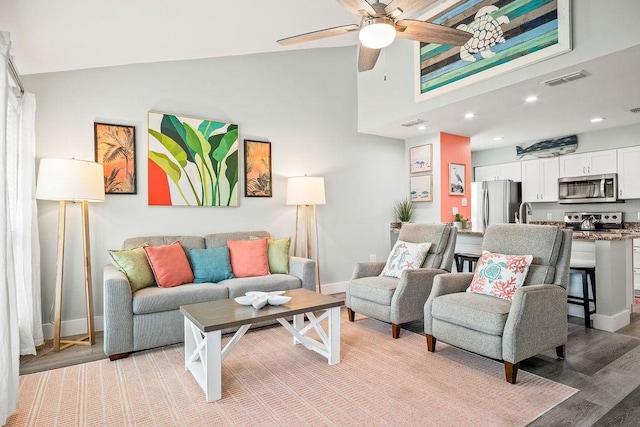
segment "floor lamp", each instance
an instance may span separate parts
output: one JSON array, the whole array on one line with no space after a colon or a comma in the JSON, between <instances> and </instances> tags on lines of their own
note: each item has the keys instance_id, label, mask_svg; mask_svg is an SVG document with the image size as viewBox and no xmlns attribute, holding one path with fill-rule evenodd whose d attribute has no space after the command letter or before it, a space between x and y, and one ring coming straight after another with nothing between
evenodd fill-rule
<instances>
[{"instance_id":1,"label":"floor lamp","mask_svg":"<svg viewBox=\"0 0 640 427\"><path fill-rule=\"evenodd\" d=\"M321 294L320 274L319 265L320 263L318 245L317 205L324 205L326 202L324 184L324 178L320 177L293 177L288 179L287 192L287 205L296 205L295 220L294 251L294 255L316 260L316 271L318 283L318 289ZM300 245L300 251L298 251L298 237L300 229L300 215L304 224L304 234L302 234L302 245ZM312 252L312 228L315 228L315 258Z\"/></svg>"},{"instance_id":2,"label":"floor lamp","mask_svg":"<svg viewBox=\"0 0 640 427\"><path fill-rule=\"evenodd\" d=\"M104 182L104 169L102 164L87 161L72 159L42 159L40 162L37 183L36 198L42 200L55 200L59 202L58 221L57 250L55 302L53 351L59 351L74 345L91 345L95 344L94 329L90 247L88 202L105 201ZM66 214L66 207L68 202L81 202L86 304L87 328L87 335L75 340L61 339L61 320L64 274L64 261Z\"/></svg>"}]
</instances>

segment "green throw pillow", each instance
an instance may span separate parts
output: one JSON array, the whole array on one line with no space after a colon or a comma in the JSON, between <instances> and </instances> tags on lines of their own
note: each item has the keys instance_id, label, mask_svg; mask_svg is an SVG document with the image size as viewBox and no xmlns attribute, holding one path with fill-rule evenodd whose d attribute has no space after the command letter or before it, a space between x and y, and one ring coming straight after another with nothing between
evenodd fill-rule
<instances>
[{"instance_id":1,"label":"green throw pillow","mask_svg":"<svg viewBox=\"0 0 640 427\"><path fill-rule=\"evenodd\" d=\"M132 292L154 285L155 283L153 272L150 266L145 252L142 246L127 250L109 250L108 252L116 268L126 275L129 281Z\"/></svg>"},{"instance_id":2,"label":"green throw pillow","mask_svg":"<svg viewBox=\"0 0 640 427\"><path fill-rule=\"evenodd\" d=\"M270 240L268 242L268 260L270 273L276 273L289 274L289 260L290 238L282 238L284 239Z\"/></svg>"},{"instance_id":3,"label":"green throw pillow","mask_svg":"<svg viewBox=\"0 0 640 427\"><path fill-rule=\"evenodd\" d=\"M206 249L189 249L189 259L194 275L194 283L216 283L223 280L234 278L231 266L228 246Z\"/></svg>"}]
</instances>

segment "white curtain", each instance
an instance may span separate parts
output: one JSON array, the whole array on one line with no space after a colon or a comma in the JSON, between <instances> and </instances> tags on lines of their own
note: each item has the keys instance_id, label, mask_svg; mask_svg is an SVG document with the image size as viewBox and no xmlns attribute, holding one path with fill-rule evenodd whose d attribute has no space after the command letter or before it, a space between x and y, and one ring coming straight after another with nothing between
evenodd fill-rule
<instances>
[{"instance_id":1,"label":"white curtain","mask_svg":"<svg viewBox=\"0 0 640 427\"><path fill-rule=\"evenodd\" d=\"M41 318L39 241L37 226L37 213L34 195L35 189L35 97L30 93L19 97L14 94L8 85L8 55L10 40L8 32L0 32L0 242L5 242L0 247L0 394L0 423L4 424L6 420L16 409L19 395L19 354L36 354L36 346L43 344L43 336Z\"/></svg>"}]
</instances>

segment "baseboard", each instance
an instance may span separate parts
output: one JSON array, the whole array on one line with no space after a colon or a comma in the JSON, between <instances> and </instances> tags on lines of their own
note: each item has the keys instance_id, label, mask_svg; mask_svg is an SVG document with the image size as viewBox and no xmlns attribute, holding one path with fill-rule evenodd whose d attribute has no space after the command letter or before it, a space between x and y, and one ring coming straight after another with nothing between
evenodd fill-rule
<instances>
[{"instance_id":1,"label":"baseboard","mask_svg":"<svg viewBox=\"0 0 640 427\"><path fill-rule=\"evenodd\" d=\"M80 318L71 320L63 321L61 325L61 336L64 337L78 335L87 333L87 322L86 318ZM54 325L51 323L43 323L43 331L44 339L47 340L53 339L54 333ZM103 330L103 316L94 316L94 328L96 332Z\"/></svg>"},{"instance_id":2,"label":"baseboard","mask_svg":"<svg viewBox=\"0 0 640 427\"><path fill-rule=\"evenodd\" d=\"M630 319L631 311L626 309L612 316L605 316L597 313L592 315L593 324L593 328L610 332L614 332L630 324Z\"/></svg>"},{"instance_id":3,"label":"baseboard","mask_svg":"<svg viewBox=\"0 0 640 427\"><path fill-rule=\"evenodd\" d=\"M322 294L333 294L342 293L346 292L346 284L349 282L335 282L337 283L332 283L322 284Z\"/></svg>"}]
</instances>

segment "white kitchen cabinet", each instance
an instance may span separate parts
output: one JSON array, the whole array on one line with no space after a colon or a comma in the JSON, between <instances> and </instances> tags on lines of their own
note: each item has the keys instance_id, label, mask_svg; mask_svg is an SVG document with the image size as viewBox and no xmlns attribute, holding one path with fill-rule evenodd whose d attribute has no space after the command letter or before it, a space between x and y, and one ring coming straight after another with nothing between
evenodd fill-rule
<instances>
[{"instance_id":1,"label":"white kitchen cabinet","mask_svg":"<svg viewBox=\"0 0 640 427\"><path fill-rule=\"evenodd\" d=\"M640 296L640 239L633 239L633 268L634 286L635 296Z\"/></svg>"},{"instance_id":2,"label":"white kitchen cabinet","mask_svg":"<svg viewBox=\"0 0 640 427\"><path fill-rule=\"evenodd\" d=\"M483 181L504 180L506 179L520 182L522 178L521 166L520 162L511 162L502 164L487 166L481 166L475 167L474 181Z\"/></svg>"},{"instance_id":3,"label":"white kitchen cabinet","mask_svg":"<svg viewBox=\"0 0 640 427\"><path fill-rule=\"evenodd\" d=\"M558 201L558 190L559 162L559 158L550 158L546 159L541 159L524 161L521 163L522 171L522 200L525 202L551 202Z\"/></svg>"},{"instance_id":4,"label":"white kitchen cabinet","mask_svg":"<svg viewBox=\"0 0 640 427\"><path fill-rule=\"evenodd\" d=\"M613 173L617 173L617 150L606 150L600 151L560 156L559 167L559 177L571 177L589 175L595 175Z\"/></svg>"},{"instance_id":5,"label":"white kitchen cabinet","mask_svg":"<svg viewBox=\"0 0 640 427\"><path fill-rule=\"evenodd\" d=\"M618 180L618 196L622 199L640 199L640 187L638 184L640 181L640 146L636 146L617 150Z\"/></svg>"}]
</instances>

